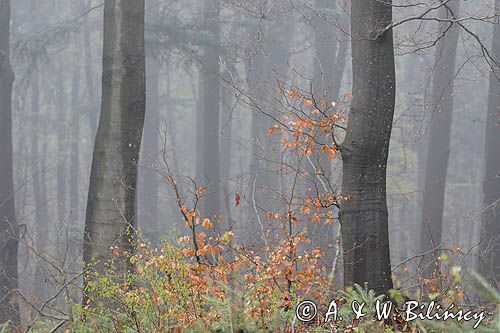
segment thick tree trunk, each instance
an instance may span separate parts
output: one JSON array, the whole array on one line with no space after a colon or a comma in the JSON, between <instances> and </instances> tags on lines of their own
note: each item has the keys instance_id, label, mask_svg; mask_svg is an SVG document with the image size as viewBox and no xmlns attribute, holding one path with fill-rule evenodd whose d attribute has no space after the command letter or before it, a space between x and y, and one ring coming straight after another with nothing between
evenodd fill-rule
<instances>
[{"instance_id":1,"label":"thick tree trunk","mask_svg":"<svg viewBox=\"0 0 500 333\"><path fill-rule=\"evenodd\" d=\"M88 264L96 260L100 261L94 268L101 274L104 270L104 263L112 258L111 247L118 247L121 255L115 259L116 268L122 274L131 267L123 252L132 250L131 238L136 225L135 201L137 170L145 113L146 88L145 83L144 16L144 0L108 0L104 6L104 34L101 114L94 149L88 198L84 238L84 261Z\"/></svg>"},{"instance_id":2,"label":"thick tree trunk","mask_svg":"<svg viewBox=\"0 0 500 333\"><path fill-rule=\"evenodd\" d=\"M20 320L19 313L19 307L15 293L18 287L17 257L18 251L17 228L15 210L13 175L13 152L12 129L12 90L14 75L9 59L10 23L10 0L0 0L0 175L0 293L0 323L10 321L14 324L19 324Z\"/></svg>"},{"instance_id":3,"label":"thick tree trunk","mask_svg":"<svg viewBox=\"0 0 500 333\"><path fill-rule=\"evenodd\" d=\"M485 140L485 152L486 156L483 186L483 206L487 207L484 215L481 236L481 245L480 268L481 273L490 280L493 286L500 289L500 216L498 212L500 205L499 201L500 197L500 155L498 150L498 146L500 141L500 128L498 125L500 121L500 66L498 65L500 62L500 20L497 16L494 28L492 54L497 63L492 63L493 69L490 73L490 81ZM500 9L500 0L496 0L495 4L497 13Z\"/></svg>"},{"instance_id":4,"label":"thick tree trunk","mask_svg":"<svg viewBox=\"0 0 500 333\"><path fill-rule=\"evenodd\" d=\"M201 209L202 218L207 217L213 217L214 214L221 214L220 171L220 150L219 137L221 85L219 75L220 39L219 10L217 1L207 0L205 11L205 17L207 22L206 30L210 35L202 49L202 66L200 76L200 113L198 117L199 124L198 125L199 130L197 135L201 135L197 162L202 168L198 167L198 179L201 183L199 185L207 184L206 191L204 200Z\"/></svg>"},{"instance_id":5,"label":"thick tree trunk","mask_svg":"<svg viewBox=\"0 0 500 333\"><path fill-rule=\"evenodd\" d=\"M342 150L343 163L342 194L346 198L342 200L339 216L341 221L344 258L344 282L345 286L367 282L370 289L374 289L377 294L386 293L392 286L388 231L388 217L386 197L386 172L395 100L395 73L392 29L379 35L379 32L392 22L392 1L382 2L375 0L352 0L351 25L352 41L353 95L346 135Z\"/></svg>"},{"instance_id":6,"label":"thick tree trunk","mask_svg":"<svg viewBox=\"0 0 500 333\"><path fill-rule=\"evenodd\" d=\"M434 260L437 255L437 251L431 251L440 246L442 239L442 230L447 169L450 152L450 143L453 102L453 83L455 72L455 65L459 28L456 24L450 27L450 22L441 22L437 38L440 38L436 45L435 60L432 91L432 102L431 106L432 118L430 123L427 152L425 160L425 177L423 195L423 231L421 235L421 253L430 253L424 257L424 276L429 276L435 269L439 262ZM453 0L441 8L441 17L448 18L458 15L460 0ZM441 37L444 32L445 36Z\"/></svg>"}]
</instances>

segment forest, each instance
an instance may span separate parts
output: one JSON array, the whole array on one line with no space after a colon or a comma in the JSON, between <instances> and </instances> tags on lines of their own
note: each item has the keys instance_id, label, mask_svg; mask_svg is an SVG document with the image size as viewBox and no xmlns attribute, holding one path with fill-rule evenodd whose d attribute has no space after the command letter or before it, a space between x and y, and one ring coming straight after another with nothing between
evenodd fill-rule
<instances>
[{"instance_id":1,"label":"forest","mask_svg":"<svg viewBox=\"0 0 500 333\"><path fill-rule=\"evenodd\" d=\"M0 332L284 332L500 332L500 0L0 0Z\"/></svg>"}]
</instances>

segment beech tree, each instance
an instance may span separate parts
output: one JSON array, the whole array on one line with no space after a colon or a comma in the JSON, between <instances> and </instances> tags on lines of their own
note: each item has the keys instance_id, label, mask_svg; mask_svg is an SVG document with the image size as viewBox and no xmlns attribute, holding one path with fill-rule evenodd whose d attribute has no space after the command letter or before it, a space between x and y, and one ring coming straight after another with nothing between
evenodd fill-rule
<instances>
[{"instance_id":1,"label":"beech tree","mask_svg":"<svg viewBox=\"0 0 500 333\"><path fill-rule=\"evenodd\" d=\"M343 13L336 1L316 0L315 3L318 19L314 21L316 23L314 27L315 32L314 47L314 73L312 85L312 91L314 99L318 102L323 99L329 101L334 101L338 100L347 57L348 42L340 42L342 27L338 27L337 25L346 23L348 16ZM323 158L318 150L314 150L304 163L304 168L308 173L307 190L312 192L313 196L318 195L323 191L322 186L318 180L320 176L327 179L331 178L331 162ZM334 259L334 252L332 249L336 240L336 236L339 226L335 226L320 224L314 226L313 232L318 235L316 243L325 251L325 260L327 264L327 271L331 273Z\"/></svg>"},{"instance_id":2,"label":"beech tree","mask_svg":"<svg viewBox=\"0 0 500 333\"><path fill-rule=\"evenodd\" d=\"M483 185L483 205L486 210L484 215L481 236L481 246L482 254L480 257L480 272L491 281L492 285L498 288L500 281L500 225L498 209L500 194L500 155L498 151L498 145L500 141L500 129L498 125L500 117L500 20L497 15L494 25L492 55L495 61L492 65L489 80L489 90L487 114L486 120L485 147L485 169ZM500 0L496 0L495 5L497 12L500 8Z\"/></svg>"},{"instance_id":3,"label":"beech tree","mask_svg":"<svg viewBox=\"0 0 500 333\"><path fill-rule=\"evenodd\" d=\"M219 4L213 0L207 0L205 4L205 10L204 14L206 22L205 31L207 35L207 39L201 48L201 54L202 64L201 64L199 97L198 132L198 164L197 166L199 186L206 184L206 190L205 197L202 203L201 211L202 217L212 218L214 214L221 214L220 191L220 158L219 160L220 151L219 136L221 85L219 77L219 59L221 54L219 37L220 33L219 20Z\"/></svg>"},{"instance_id":4,"label":"beech tree","mask_svg":"<svg viewBox=\"0 0 500 333\"><path fill-rule=\"evenodd\" d=\"M448 20L457 17L460 6L460 0L451 0L440 8L440 16L444 21L439 24L439 28L435 52L434 69L432 84L432 98L431 107L432 117L427 140L428 144L425 162L423 198L423 212L422 216L424 228L421 234L421 253L428 253L425 257L424 267L428 276L433 271L433 267L429 266L438 253L434 250L441 245L445 190L448 163L450 152L450 141L453 106L453 92L457 46L460 28Z\"/></svg>"},{"instance_id":5,"label":"beech tree","mask_svg":"<svg viewBox=\"0 0 500 333\"><path fill-rule=\"evenodd\" d=\"M113 257L112 248L120 252L132 250L131 237L134 231L136 221L135 204L137 169L145 112L146 83L145 78L144 21L145 4L144 0L111 0L104 3L104 34L101 113L96 138L93 157L87 207L84 240L84 261L88 264L97 259L96 269L102 273L104 263ZM121 256L115 261L118 268L122 273L130 267L125 256Z\"/></svg>"},{"instance_id":6,"label":"beech tree","mask_svg":"<svg viewBox=\"0 0 500 333\"><path fill-rule=\"evenodd\" d=\"M17 264L18 246L14 196L13 173L12 123L12 90L14 75L10 62L10 0L0 0L0 7L0 155L0 253L0 323L11 321L15 324L19 324L19 313L18 304L13 293L17 288L18 281Z\"/></svg>"},{"instance_id":7,"label":"beech tree","mask_svg":"<svg viewBox=\"0 0 500 333\"><path fill-rule=\"evenodd\" d=\"M161 180L154 168L158 160L159 144L158 130L159 110L160 106L159 99L159 87L160 83L159 74L160 63L154 57L154 55L149 55L147 59L147 87L148 93L143 138L141 150L139 176L138 182L140 191L137 194L137 201L140 211L137 212L139 219L138 223L143 230L147 231L144 236L156 235L161 230L158 211L158 205L159 187Z\"/></svg>"},{"instance_id":8,"label":"beech tree","mask_svg":"<svg viewBox=\"0 0 500 333\"><path fill-rule=\"evenodd\" d=\"M343 162L342 193L339 216L341 222L344 257L344 285L368 283L368 287L375 290L376 294L386 293L392 288L391 267L389 252L388 219L386 196L386 172L395 100L395 72L392 29L385 30L392 23L392 1L364 0L353 0L351 6L351 37L353 76L352 101L345 139L341 149Z\"/></svg>"}]
</instances>

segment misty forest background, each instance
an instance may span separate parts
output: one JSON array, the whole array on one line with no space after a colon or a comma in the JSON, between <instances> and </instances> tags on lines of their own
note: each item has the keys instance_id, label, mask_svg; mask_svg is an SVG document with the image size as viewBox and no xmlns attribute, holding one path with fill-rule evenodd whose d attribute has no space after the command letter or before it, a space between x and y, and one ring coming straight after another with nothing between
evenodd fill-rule
<instances>
[{"instance_id":1,"label":"misty forest background","mask_svg":"<svg viewBox=\"0 0 500 333\"><path fill-rule=\"evenodd\" d=\"M28 327L38 320L55 320L69 316L57 290L66 284L82 285L82 261L113 258L113 251L129 246L128 236L109 240L131 225L140 241L160 247L162 239L177 244L178 238L192 233L182 206L195 207L194 214L213 237L234 236L233 242L262 257L275 245L307 226L306 241L299 251L321 250L320 262L334 289L365 281L380 294L395 286L411 297L428 287L428 279L438 279L440 256L445 252L450 266L462 266L462 271L477 270L497 289L500 276L499 230L500 164L500 0L396 1L298 0L284 1L250 0L146 0L143 27L133 9L142 1L47 0L0 1L1 104L0 109L0 247L1 255L0 323L10 320ZM296 123L309 117L313 120L335 118L328 137ZM121 47L133 56L118 67L112 51ZM317 134L317 141L302 145L290 145L306 132ZM368 40L352 38L372 25L381 29ZM141 68L141 37L144 28L145 80ZM82 303L82 292L66 294L74 304ZM390 145L385 179L384 150L390 134ZM349 156L349 147L366 147L358 156ZM10 99L8 62L15 76ZM378 201L371 201L370 192L387 204L388 216ZM328 205L314 206L315 201L330 195ZM394 54L395 81L391 80L391 50ZM395 87L394 118L391 114L391 90ZM364 249L345 253L346 243ZM116 82L120 70L131 77ZM365 115L349 118L350 108ZM109 226L97 225L110 213ZM381 173L370 169L370 164L380 163ZM205 256L207 264L217 265L216 259ZM145 93L145 114L139 108ZM465 302L475 302L473 296L466 293ZM137 184L128 183L137 171ZM384 15L375 14L376 8L386 10ZM196 253L190 260L204 261ZM19 304L17 315L10 310Z\"/></svg>"}]
</instances>

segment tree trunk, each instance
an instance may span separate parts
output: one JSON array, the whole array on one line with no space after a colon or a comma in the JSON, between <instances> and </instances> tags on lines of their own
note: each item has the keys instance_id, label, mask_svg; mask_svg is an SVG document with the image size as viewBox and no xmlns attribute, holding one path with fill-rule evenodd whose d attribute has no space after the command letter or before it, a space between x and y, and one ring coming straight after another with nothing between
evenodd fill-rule
<instances>
[{"instance_id":1,"label":"tree trunk","mask_svg":"<svg viewBox=\"0 0 500 333\"><path fill-rule=\"evenodd\" d=\"M217 2L212 0L207 0L205 9L206 29L210 35L202 49L202 66L200 76L200 109L198 129L199 127L198 135L201 135L201 141L199 147L197 164L198 163L202 166L198 168L198 179L201 183L197 185L207 184L204 200L202 204L201 212L202 218L207 217L213 217L214 214L221 214L220 196L220 158L219 136L221 86L219 76L220 39L219 10Z\"/></svg>"},{"instance_id":2,"label":"tree trunk","mask_svg":"<svg viewBox=\"0 0 500 333\"><path fill-rule=\"evenodd\" d=\"M221 168L221 179L223 190L224 214L224 219L229 222L225 227L229 227L233 221L231 208L234 199L231 187L232 171L234 168L232 157L233 153L232 137L233 127L233 114L235 110L234 100L234 93L232 87L224 85L221 91L221 97L222 109L220 129L221 140L220 143L221 147L220 148L221 151L220 156L223 162ZM232 60L227 59L228 66L231 73L236 73L236 69L232 64L228 63ZM232 79L227 72L224 78L228 83Z\"/></svg>"},{"instance_id":3,"label":"tree trunk","mask_svg":"<svg viewBox=\"0 0 500 333\"><path fill-rule=\"evenodd\" d=\"M159 89L159 75L160 65L152 56L148 59L147 72L147 85L148 93L147 97L145 121L140 161L139 176L138 210L139 216L139 224L146 238L152 241L158 241L161 230L158 214L158 207L159 185L161 180L154 166L158 163L159 151L159 109L160 105L159 98L160 94Z\"/></svg>"},{"instance_id":4,"label":"tree trunk","mask_svg":"<svg viewBox=\"0 0 500 333\"><path fill-rule=\"evenodd\" d=\"M57 68L56 84L55 115L57 120L55 124L55 130L57 134L57 155L58 157L56 169L56 178L57 182L56 189L56 198L57 220L55 224L59 226L63 225L65 221L66 207L66 186L67 174L66 161L67 143L65 112L67 107L66 98L64 89L65 85L63 72L64 68L62 65Z\"/></svg>"},{"instance_id":5,"label":"tree trunk","mask_svg":"<svg viewBox=\"0 0 500 333\"><path fill-rule=\"evenodd\" d=\"M72 94L71 101L73 112L72 122L71 153L70 169L71 175L69 182L70 189L71 221L74 223L78 222L79 214L79 198L80 194L79 187L79 160L80 124L81 110L79 94L80 86L80 66L77 64L74 69L72 81Z\"/></svg>"},{"instance_id":6,"label":"tree trunk","mask_svg":"<svg viewBox=\"0 0 500 333\"><path fill-rule=\"evenodd\" d=\"M88 116L90 135L90 143L94 144L95 137L97 128L97 121L98 113L93 107L97 102L96 93L94 89L94 83L92 73L93 73L92 58L92 50L90 38L90 30L88 25L84 28L83 35L84 49L85 67L85 71L86 87L88 94L89 101L91 106ZM91 0L86 2L85 8L90 8L92 4Z\"/></svg>"},{"instance_id":7,"label":"tree trunk","mask_svg":"<svg viewBox=\"0 0 500 333\"><path fill-rule=\"evenodd\" d=\"M95 267L98 273L104 273L104 263L113 258L111 247L118 247L121 255L114 260L118 273L125 273L131 266L124 253L132 251L132 238L136 223L135 208L135 193L137 177L137 168L144 122L146 93L145 80L144 17L144 0L110 0L105 2L104 9L103 61L101 114L96 137L91 172L84 237L84 260L86 264L99 260Z\"/></svg>"},{"instance_id":8,"label":"tree trunk","mask_svg":"<svg viewBox=\"0 0 500 333\"><path fill-rule=\"evenodd\" d=\"M326 100L329 103L338 99L344 70L347 50L347 44L338 42L338 28L331 22L339 11L335 2L330 2L323 0L316 0L316 11L319 11L321 15L315 28L315 50L314 73L312 89L314 100L319 104L322 99ZM331 163L320 151L319 146L313 151L311 156L303 161L304 169L308 173L307 180L307 191L313 197L321 194L325 192L318 178L329 179L331 175ZM334 245L339 225L330 224L326 225L322 223L315 224L310 227L310 233L314 238L313 247L319 247L324 253L327 273L332 271L335 252Z\"/></svg>"},{"instance_id":9,"label":"tree trunk","mask_svg":"<svg viewBox=\"0 0 500 333\"><path fill-rule=\"evenodd\" d=\"M500 129L498 126L500 119L500 66L498 65L500 62L500 20L497 16L494 28L492 54L497 63L491 62L493 69L490 73L490 80L488 104L485 139L485 171L483 185L483 206L487 207L484 215L481 236L480 272L490 280L491 284L497 288L500 288L500 219L498 211L500 195L500 155L498 152L498 145L500 141ZM496 11L500 10L500 0L496 0L495 5Z\"/></svg>"},{"instance_id":10,"label":"tree trunk","mask_svg":"<svg viewBox=\"0 0 500 333\"><path fill-rule=\"evenodd\" d=\"M316 26L315 43L315 59L314 63L313 94L318 103L320 99L324 99L330 102L338 98L338 92L340 85L336 82L340 80L336 75L340 69L335 68L338 43L337 38L337 28L329 21L333 19L333 12L337 9L336 3L332 1L320 0L316 0L316 10L322 14L322 17L318 18L319 22Z\"/></svg>"},{"instance_id":11,"label":"tree trunk","mask_svg":"<svg viewBox=\"0 0 500 333\"><path fill-rule=\"evenodd\" d=\"M72 118L71 132L70 171L69 185L70 197L70 213L69 236L68 242L72 240L75 235L72 233L80 228L80 218L81 214L80 207L80 127L80 120L82 113L82 109L80 99L80 90L81 68L79 64L75 64L73 71L71 94ZM72 259L76 260L78 251L75 246L70 245L72 255Z\"/></svg>"},{"instance_id":12,"label":"tree trunk","mask_svg":"<svg viewBox=\"0 0 500 333\"><path fill-rule=\"evenodd\" d=\"M423 195L423 231L421 235L421 253L430 253L424 257L424 276L430 276L438 262L434 260L438 253L432 250L440 246L442 239L442 230L446 179L448 162L450 153L450 140L453 105L453 83L455 72L455 62L459 32L459 28L456 24L451 27L449 22L441 22L438 35L439 39L436 45L435 62L432 91L432 102L431 106L432 118L430 124L427 153L425 160L426 165L424 170L425 176ZM460 7L460 0L453 0L440 9L442 18L451 18L457 15ZM445 37L441 38L442 33L446 33Z\"/></svg>"},{"instance_id":13,"label":"tree trunk","mask_svg":"<svg viewBox=\"0 0 500 333\"><path fill-rule=\"evenodd\" d=\"M386 171L395 100L395 73L392 29L379 35L379 31L383 29L392 22L392 1L382 2L375 0L352 0L351 24L353 80L353 95L346 136L342 148L343 165L342 194L346 198L342 201L339 215L341 223L344 258L344 284L348 286L367 282L370 289L374 289L377 294L386 293L392 288L391 270L388 231L388 217L386 197Z\"/></svg>"},{"instance_id":14,"label":"tree trunk","mask_svg":"<svg viewBox=\"0 0 500 333\"><path fill-rule=\"evenodd\" d=\"M264 231L270 230L269 239L281 237L279 226L276 221L267 219L267 212L280 210L281 204L280 182L282 169L282 148L281 137L277 135L269 136L266 132L276 123L273 117L279 116L278 110L283 109L281 93L276 92L279 86L276 82L288 74L288 66L291 56L290 45L294 35L294 24L279 22L269 23L263 27L253 27L248 34L257 41L263 39L264 52L257 53L248 61L246 71L249 94L253 100L251 119L251 140L256 141L252 145L252 151L249 174L249 188L248 199L250 203L248 219L250 220L246 233L249 239L256 248L266 243L264 239ZM252 46L256 48L263 46Z\"/></svg>"},{"instance_id":15,"label":"tree trunk","mask_svg":"<svg viewBox=\"0 0 500 333\"><path fill-rule=\"evenodd\" d=\"M44 149L39 155L39 144L40 128L39 124L40 102L38 73L34 71L31 81L31 122L32 126L31 139L31 147L32 165L31 169L33 177L33 196L35 209L34 224L33 228L34 246L37 253L30 253L34 263L34 285L33 292L39 300L45 299L47 294L44 273L44 268L42 260L37 254L44 254L47 250L49 222L49 213L47 196L46 175L46 165L45 161L46 151L46 145L43 145Z\"/></svg>"},{"instance_id":16,"label":"tree trunk","mask_svg":"<svg viewBox=\"0 0 500 333\"><path fill-rule=\"evenodd\" d=\"M15 293L18 287L17 257L18 251L17 228L15 209L13 174L13 153L12 130L12 90L14 75L9 59L10 23L10 0L0 0L0 125L0 171L1 175L0 180L0 301L0 323L10 321L15 325L20 324L19 307Z\"/></svg>"}]
</instances>

